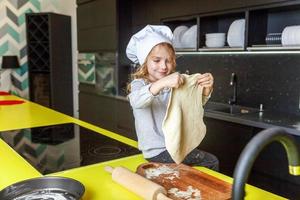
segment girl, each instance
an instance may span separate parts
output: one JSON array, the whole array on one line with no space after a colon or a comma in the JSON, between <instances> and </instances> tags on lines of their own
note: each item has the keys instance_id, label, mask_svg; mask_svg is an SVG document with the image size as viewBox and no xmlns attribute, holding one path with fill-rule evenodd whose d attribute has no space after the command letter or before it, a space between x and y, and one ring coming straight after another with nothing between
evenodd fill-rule
<instances>
[{"instance_id":1,"label":"girl","mask_svg":"<svg viewBox=\"0 0 300 200\"><path fill-rule=\"evenodd\" d=\"M164 135L162 129L162 125L166 112L171 89L180 87L184 82L183 76L175 71L176 64L175 52L171 42L173 37L172 32L167 26L159 26L147 25L144 29L133 35L127 47L126 52L129 59L136 63L141 65L132 76L133 80L128 86L129 93L128 97L133 110L136 131L138 138L139 149L143 152L143 156L149 161L153 162L170 163L174 162L166 149ZM192 152L185 157L183 164L192 165L204 166L214 170L218 170L218 159L213 155L195 148ZM205 73L199 76L197 83L203 87L203 103L207 101L212 91L213 85L213 76L209 73Z\"/></svg>"}]
</instances>

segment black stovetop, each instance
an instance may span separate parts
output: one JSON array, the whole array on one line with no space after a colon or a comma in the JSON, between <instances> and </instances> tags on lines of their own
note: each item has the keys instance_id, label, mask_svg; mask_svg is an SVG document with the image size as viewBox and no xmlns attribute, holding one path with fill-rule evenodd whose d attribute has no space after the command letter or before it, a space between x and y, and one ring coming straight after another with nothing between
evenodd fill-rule
<instances>
[{"instance_id":1,"label":"black stovetop","mask_svg":"<svg viewBox=\"0 0 300 200\"><path fill-rule=\"evenodd\" d=\"M78 167L97 163L105 161L128 156L141 153L138 149L88 129L72 123L64 124L31 128L0 132L0 138L2 139L37 169L41 174L47 174Z\"/></svg>"}]
</instances>

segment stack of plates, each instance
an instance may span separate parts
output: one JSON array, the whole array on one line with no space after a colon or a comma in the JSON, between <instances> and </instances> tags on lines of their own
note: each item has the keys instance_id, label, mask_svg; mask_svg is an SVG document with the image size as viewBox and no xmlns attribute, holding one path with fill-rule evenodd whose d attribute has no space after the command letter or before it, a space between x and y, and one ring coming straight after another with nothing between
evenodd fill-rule
<instances>
[{"instance_id":1,"label":"stack of plates","mask_svg":"<svg viewBox=\"0 0 300 200\"><path fill-rule=\"evenodd\" d=\"M285 27L282 33L282 45L285 46L293 46L300 45L300 25L296 25L294 26L289 26Z\"/></svg>"},{"instance_id":2,"label":"stack of plates","mask_svg":"<svg viewBox=\"0 0 300 200\"><path fill-rule=\"evenodd\" d=\"M189 28L186 26L179 26L175 29L173 33L174 37L173 40L173 44L175 48L196 48L197 46L197 25L193 25L193 26Z\"/></svg>"},{"instance_id":3,"label":"stack of plates","mask_svg":"<svg viewBox=\"0 0 300 200\"><path fill-rule=\"evenodd\" d=\"M244 47L245 33L245 19L234 20L233 22L230 26L228 31L227 40L229 46L232 47Z\"/></svg>"},{"instance_id":4,"label":"stack of plates","mask_svg":"<svg viewBox=\"0 0 300 200\"><path fill-rule=\"evenodd\" d=\"M214 48L224 47L225 43L225 33L208 33L210 34L206 34L206 39L205 44L207 47Z\"/></svg>"},{"instance_id":5,"label":"stack of plates","mask_svg":"<svg viewBox=\"0 0 300 200\"><path fill-rule=\"evenodd\" d=\"M267 42L265 43L269 45L276 44L281 44L281 37L282 33L268 33L265 40Z\"/></svg>"}]
</instances>

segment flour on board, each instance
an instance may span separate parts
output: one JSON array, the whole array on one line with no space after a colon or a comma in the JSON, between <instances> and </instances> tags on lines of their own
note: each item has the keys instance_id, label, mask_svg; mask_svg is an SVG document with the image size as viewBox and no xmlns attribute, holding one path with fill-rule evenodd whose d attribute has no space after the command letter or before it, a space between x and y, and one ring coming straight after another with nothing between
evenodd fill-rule
<instances>
[{"instance_id":1,"label":"flour on board","mask_svg":"<svg viewBox=\"0 0 300 200\"><path fill-rule=\"evenodd\" d=\"M200 190L196 189L195 190L192 186L188 186L187 190L185 191L180 190L177 188L172 188L168 190L168 194L171 194L175 196L176 197L186 200L201 200L201 194Z\"/></svg>"},{"instance_id":2,"label":"flour on board","mask_svg":"<svg viewBox=\"0 0 300 200\"><path fill-rule=\"evenodd\" d=\"M165 165L163 165L161 166L157 168L150 168L145 170L146 176L146 178L151 179L155 178L161 175L168 175L163 177L171 180L175 178L179 178L179 171L169 167Z\"/></svg>"}]
</instances>

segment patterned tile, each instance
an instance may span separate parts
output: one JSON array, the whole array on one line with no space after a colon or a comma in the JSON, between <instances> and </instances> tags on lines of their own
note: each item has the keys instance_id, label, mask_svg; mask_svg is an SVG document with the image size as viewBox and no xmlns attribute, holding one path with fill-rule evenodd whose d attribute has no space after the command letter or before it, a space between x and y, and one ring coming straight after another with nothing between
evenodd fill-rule
<instances>
[{"instance_id":1,"label":"patterned tile","mask_svg":"<svg viewBox=\"0 0 300 200\"><path fill-rule=\"evenodd\" d=\"M0 62L2 63L1 57L4 55L15 55L19 56L21 68L16 70L12 70L11 77L11 86L8 86L13 94L20 96L24 98L29 98L28 90L29 92L28 75L26 44L26 36L25 15L26 13L39 12L59 12L60 8L60 1L54 0L1 0L0 3Z\"/></svg>"},{"instance_id":2,"label":"patterned tile","mask_svg":"<svg viewBox=\"0 0 300 200\"><path fill-rule=\"evenodd\" d=\"M59 4L63 1L53 0L0 0L0 63L2 63L2 56L7 55L15 55L19 56L21 68L17 69L13 69L11 75L11 85L7 87L14 94L25 98L29 98L28 66L27 60L26 41L26 35L25 14L35 12L55 12L59 13L60 6ZM39 165L43 162L43 166L38 166L44 174L45 173L64 168L65 152L63 150L59 151L55 150L50 145L42 144L35 144L31 139L32 134L30 128L22 131L13 131L8 134L0 133L0 137L12 146L18 152L23 153L33 166Z\"/></svg>"},{"instance_id":3,"label":"patterned tile","mask_svg":"<svg viewBox=\"0 0 300 200\"><path fill-rule=\"evenodd\" d=\"M95 84L96 80L95 67L95 55L91 53L82 53L78 54L78 77L80 82L84 83Z\"/></svg>"}]
</instances>

